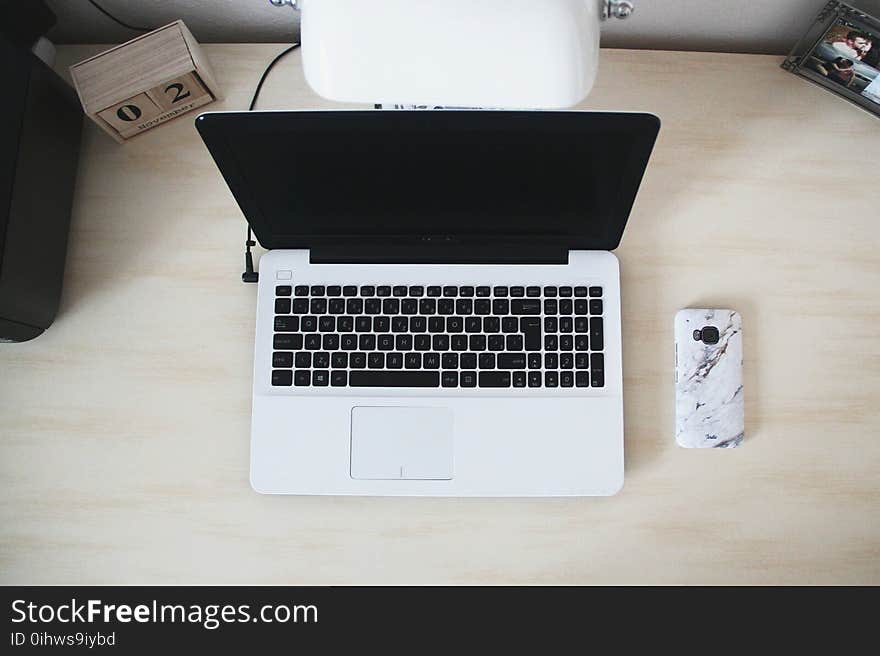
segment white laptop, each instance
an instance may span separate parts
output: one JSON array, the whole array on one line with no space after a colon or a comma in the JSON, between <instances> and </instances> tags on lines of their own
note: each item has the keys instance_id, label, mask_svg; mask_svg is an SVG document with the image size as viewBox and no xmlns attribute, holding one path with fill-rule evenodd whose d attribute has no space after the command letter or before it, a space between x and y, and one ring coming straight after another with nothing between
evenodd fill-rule
<instances>
[{"instance_id":1,"label":"white laptop","mask_svg":"<svg viewBox=\"0 0 880 656\"><path fill-rule=\"evenodd\" d=\"M200 132L261 245L268 250L259 263L251 448L251 483L259 493L317 495L508 496L520 497L613 495L625 478L619 268L612 251L619 243L659 129L658 117L635 112L373 111L206 113L196 119Z\"/></svg>"}]
</instances>

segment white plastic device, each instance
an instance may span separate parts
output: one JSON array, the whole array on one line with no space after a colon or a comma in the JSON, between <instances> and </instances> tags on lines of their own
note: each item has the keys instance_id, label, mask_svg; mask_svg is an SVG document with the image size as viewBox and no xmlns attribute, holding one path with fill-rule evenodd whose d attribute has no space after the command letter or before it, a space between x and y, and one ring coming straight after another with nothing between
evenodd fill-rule
<instances>
[{"instance_id":1,"label":"white plastic device","mask_svg":"<svg viewBox=\"0 0 880 656\"><path fill-rule=\"evenodd\" d=\"M600 25L607 4L601 0L329 0L300 0L302 53L306 80L319 95L334 101L376 104L398 102L432 105L505 108L564 108L576 105L590 92L595 80L598 62Z\"/></svg>"}]
</instances>

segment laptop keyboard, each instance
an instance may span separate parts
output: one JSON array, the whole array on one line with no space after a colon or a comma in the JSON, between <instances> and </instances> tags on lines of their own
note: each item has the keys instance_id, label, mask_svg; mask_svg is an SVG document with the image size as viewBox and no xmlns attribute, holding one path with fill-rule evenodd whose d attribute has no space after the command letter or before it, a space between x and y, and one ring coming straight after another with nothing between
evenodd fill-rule
<instances>
[{"instance_id":1,"label":"laptop keyboard","mask_svg":"<svg viewBox=\"0 0 880 656\"><path fill-rule=\"evenodd\" d=\"M596 286L422 286L356 285L334 286L280 285L276 287L271 383L273 387L397 388L604 388L603 288Z\"/></svg>"}]
</instances>

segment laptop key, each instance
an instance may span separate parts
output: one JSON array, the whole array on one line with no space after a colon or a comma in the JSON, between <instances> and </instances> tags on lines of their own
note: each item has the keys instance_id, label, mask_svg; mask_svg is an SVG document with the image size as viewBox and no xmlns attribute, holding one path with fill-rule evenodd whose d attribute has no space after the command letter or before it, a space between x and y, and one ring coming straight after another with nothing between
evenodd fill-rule
<instances>
[{"instance_id":1,"label":"laptop key","mask_svg":"<svg viewBox=\"0 0 880 656\"><path fill-rule=\"evenodd\" d=\"M350 368L355 369L362 369L366 367L366 354L362 352L354 352L350 354L349 360L349 364Z\"/></svg>"},{"instance_id":2,"label":"laptop key","mask_svg":"<svg viewBox=\"0 0 880 656\"><path fill-rule=\"evenodd\" d=\"M397 350L406 351L412 350L412 336L407 334L397 335L395 341L396 346Z\"/></svg>"},{"instance_id":3,"label":"laptop key","mask_svg":"<svg viewBox=\"0 0 880 656\"><path fill-rule=\"evenodd\" d=\"M307 352L300 352L295 355L295 365L297 369L303 368L307 368L311 367L312 358L312 354Z\"/></svg>"},{"instance_id":4,"label":"laptop key","mask_svg":"<svg viewBox=\"0 0 880 656\"><path fill-rule=\"evenodd\" d=\"M604 371L600 370L591 370L591 387L604 387Z\"/></svg>"},{"instance_id":5,"label":"laptop key","mask_svg":"<svg viewBox=\"0 0 880 656\"><path fill-rule=\"evenodd\" d=\"M310 290L311 296L324 296L325 292L325 287L320 285L313 285Z\"/></svg>"},{"instance_id":6,"label":"laptop key","mask_svg":"<svg viewBox=\"0 0 880 656\"><path fill-rule=\"evenodd\" d=\"M342 295L342 291L341 286L327 286L327 295L331 297L337 297Z\"/></svg>"},{"instance_id":7,"label":"laptop key","mask_svg":"<svg viewBox=\"0 0 880 656\"><path fill-rule=\"evenodd\" d=\"M316 350L320 349L321 345L321 335L317 334L310 334L305 336L304 341L304 348L308 350Z\"/></svg>"},{"instance_id":8,"label":"laptop key","mask_svg":"<svg viewBox=\"0 0 880 656\"><path fill-rule=\"evenodd\" d=\"M295 287L294 292L295 296L299 297L303 297L308 296L309 292L309 287L305 285L299 285Z\"/></svg>"},{"instance_id":9,"label":"laptop key","mask_svg":"<svg viewBox=\"0 0 880 656\"><path fill-rule=\"evenodd\" d=\"M303 336L300 334L277 334L273 336L273 349L280 349L298 350L302 349L303 343Z\"/></svg>"},{"instance_id":10,"label":"laptop key","mask_svg":"<svg viewBox=\"0 0 880 656\"><path fill-rule=\"evenodd\" d=\"M460 361L460 369L468 369L472 370L477 368L477 355L474 353L464 353L459 355Z\"/></svg>"},{"instance_id":11,"label":"laptop key","mask_svg":"<svg viewBox=\"0 0 880 656\"><path fill-rule=\"evenodd\" d=\"M455 286L444 286L442 292L444 297L451 298L458 296L458 288Z\"/></svg>"},{"instance_id":12,"label":"laptop key","mask_svg":"<svg viewBox=\"0 0 880 656\"><path fill-rule=\"evenodd\" d=\"M440 375L438 371L352 371L349 375L349 387L408 387L423 388L440 386Z\"/></svg>"},{"instance_id":13,"label":"laptop key","mask_svg":"<svg viewBox=\"0 0 880 656\"><path fill-rule=\"evenodd\" d=\"M572 371L564 371L560 373L560 386L564 388L569 388L573 387L574 383L574 375Z\"/></svg>"},{"instance_id":14,"label":"laptop key","mask_svg":"<svg viewBox=\"0 0 880 656\"><path fill-rule=\"evenodd\" d=\"M321 332L332 332L336 330L335 317L331 316L321 316L318 322L319 330Z\"/></svg>"},{"instance_id":15,"label":"laptop key","mask_svg":"<svg viewBox=\"0 0 880 656\"><path fill-rule=\"evenodd\" d=\"M451 342L451 347L453 351L464 351L468 350L469 343L468 342L468 336L460 334L452 335Z\"/></svg>"},{"instance_id":16,"label":"laptop key","mask_svg":"<svg viewBox=\"0 0 880 656\"><path fill-rule=\"evenodd\" d=\"M441 383L443 388L454 388L458 386L458 372L454 371L444 371L442 374Z\"/></svg>"},{"instance_id":17,"label":"laptop key","mask_svg":"<svg viewBox=\"0 0 880 656\"><path fill-rule=\"evenodd\" d=\"M600 317L590 317L590 341L592 345L592 350L596 351L600 351L604 349L603 319Z\"/></svg>"},{"instance_id":18,"label":"laptop key","mask_svg":"<svg viewBox=\"0 0 880 656\"><path fill-rule=\"evenodd\" d=\"M498 369L526 369L526 353L503 353L498 355L497 362Z\"/></svg>"},{"instance_id":19,"label":"laptop key","mask_svg":"<svg viewBox=\"0 0 880 656\"><path fill-rule=\"evenodd\" d=\"M348 353L344 352L337 352L332 354L331 359L331 364L332 368L337 369L342 369L347 368L348 364Z\"/></svg>"},{"instance_id":20,"label":"laptop key","mask_svg":"<svg viewBox=\"0 0 880 656\"><path fill-rule=\"evenodd\" d=\"M524 344L523 337L518 334L513 335L507 335L505 342L506 346L506 350L511 351L522 351L524 348Z\"/></svg>"},{"instance_id":21,"label":"laptop key","mask_svg":"<svg viewBox=\"0 0 880 656\"><path fill-rule=\"evenodd\" d=\"M576 333L588 333L589 329L588 326L589 326L587 317L575 317L574 328Z\"/></svg>"},{"instance_id":22,"label":"laptop key","mask_svg":"<svg viewBox=\"0 0 880 656\"><path fill-rule=\"evenodd\" d=\"M404 365L406 369L420 369L422 365L422 354L415 352L405 353L404 360Z\"/></svg>"},{"instance_id":23,"label":"laptop key","mask_svg":"<svg viewBox=\"0 0 880 656\"><path fill-rule=\"evenodd\" d=\"M345 299L341 298L333 298L329 301L328 308L330 313L338 315L344 314L345 310Z\"/></svg>"},{"instance_id":24,"label":"laptop key","mask_svg":"<svg viewBox=\"0 0 880 656\"><path fill-rule=\"evenodd\" d=\"M491 294L491 290L489 286L477 286L476 289L476 297L489 297Z\"/></svg>"},{"instance_id":25,"label":"laptop key","mask_svg":"<svg viewBox=\"0 0 880 656\"><path fill-rule=\"evenodd\" d=\"M469 298L475 296L475 288L472 286L461 286L459 289L459 296L462 297Z\"/></svg>"},{"instance_id":26,"label":"laptop key","mask_svg":"<svg viewBox=\"0 0 880 656\"><path fill-rule=\"evenodd\" d=\"M496 357L494 353L480 353L478 360L480 369L494 369L496 364Z\"/></svg>"},{"instance_id":27,"label":"laptop key","mask_svg":"<svg viewBox=\"0 0 880 656\"><path fill-rule=\"evenodd\" d=\"M514 286L510 288L510 297L523 297L525 294L525 288L521 286Z\"/></svg>"},{"instance_id":28,"label":"laptop key","mask_svg":"<svg viewBox=\"0 0 880 656\"><path fill-rule=\"evenodd\" d=\"M441 361L439 353L426 353L423 357L423 367L426 369L439 369ZM443 354L444 362L444 368L457 368L457 363L455 366L447 367L446 362L446 358L450 355L456 355L454 354Z\"/></svg>"},{"instance_id":29,"label":"laptop key","mask_svg":"<svg viewBox=\"0 0 880 656\"><path fill-rule=\"evenodd\" d=\"M391 296L391 287L383 285L384 286L377 286L376 291L376 296L383 297L387 297Z\"/></svg>"},{"instance_id":30,"label":"laptop key","mask_svg":"<svg viewBox=\"0 0 880 656\"><path fill-rule=\"evenodd\" d=\"M568 286L563 286L559 288L559 293L560 297L564 297L568 298L572 297L573 293L572 287Z\"/></svg>"},{"instance_id":31,"label":"laptop key","mask_svg":"<svg viewBox=\"0 0 880 656\"><path fill-rule=\"evenodd\" d=\"M287 298L277 298L275 301L275 314L290 314L292 305L291 303L291 299Z\"/></svg>"},{"instance_id":32,"label":"laptop key","mask_svg":"<svg viewBox=\"0 0 880 656\"><path fill-rule=\"evenodd\" d=\"M479 374L479 386L489 388L503 388L510 387L511 383L511 373L505 371L481 372Z\"/></svg>"},{"instance_id":33,"label":"laptop key","mask_svg":"<svg viewBox=\"0 0 880 656\"><path fill-rule=\"evenodd\" d=\"M343 296L348 297L357 296L357 287L352 285L347 286L343 286L342 291Z\"/></svg>"},{"instance_id":34,"label":"laptop key","mask_svg":"<svg viewBox=\"0 0 880 656\"><path fill-rule=\"evenodd\" d=\"M515 299L510 302L510 313L514 315L541 315L541 304L539 300L525 299Z\"/></svg>"},{"instance_id":35,"label":"laptop key","mask_svg":"<svg viewBox=\"0 0 880 656\"><path fill-rule=\"evenodd\" d=\"M518 388L522 388L526 387L527 378L526 377L526 372L522 371L517 371L512 374L513 387Z\"/></svg>"},{"instance_id":36,"label":"laptop key","mask_svg":"<svg viewBox=\"0 0 880 656\"><path fill-rule=\"evenodd\" d=\"M297 370L294 375L294 382L295 386L309 386L311 382L311 372L307 370Z\"/></svg>"},{"instance_id":37,"label":"laptop key","mask_svg":"<svg viewBox=\"0 0 880 656\"><path fill-rule=\"evenodd\" d=\"M408 288L405 286L394 286L392 289L392 293L394 297L398 297L398 298L407 296L408 292Z\"/></svg>"},{"instance_id":38,"label":"laptop key","mask_svg":"<svg viewBox=\"0 0 880 656\"><path fill-rule=\"evenodd\" d=\"M592 299L589 303L589 313L592 315L599 315L603 314L603 301L600 299Z\"/></svg>"},{"instance_id":39,"label":"laptop key","mask_svg":"<svg viewBox=\"0 0 880 656\"><path fill-rule=\"evenodd\" d=\"M372 351L376 349L376 335L372 334L363 334L359 336L359 350L366 351Z\"/></svg>"},{"instance_id":40,"label":"laptop key","mask_svg":"<svg viewBox=\"0 0 880 656\"><path fill-rule=\"evenodd\" d=\"M293 381L293 372L289 370L273 370L272 373L271 382L272 386L291 386Z\"/></svg>"},{"instance_id":41,"label":"laptop key","mask_svg":"<svg viewBox=\"0 0 880 656\"><path fill-rule=\"evenodd\" d=\"M424 295L425 291L423 286L409 286L409 295L413 297L421 297Z\"/></svg>"},{"instance_id":42,"label":"laptop key","mask_svg":"<svg viewBox=\"0 0 880 656\"><path fill-rule=\"evenodd\" d=\"M364 303L364 312L367 314L381 314L382 305L381 300L377 298L367 298Z\"/></svg>"},{"instance_id":43,"label":"laptop key","mask_svg":"<svg viewBox=\"0 0 880 656\"><path fill-rule=\"evenodd\" d=\"M488 349L491 351L503 351L505 347L505 340L503 335L490 335L488 338Z\"/></svg>"},{"instance_id":44,"label":"laptop key","mask_svg":"<svg viewBox=\"0 0 880 656\"><path fill-rule=\"evenodd\" d=\"M437 297L441 296L442 292L442 288L439 286L427 286L427 297Z\"/></svg>"},{"instance_id":45,"label":"laptop key","mask_svg":"<svg viewBox=\"0 0 880 656\"><path fill-rule=\"evenodd\" d=\"M509 292L508 287L504 286L495 286L493 292L495 297L507 297Z\"/></svg>"},{"instance_id":46,"label":"laptop key","mask_svg":"<svg viewBox=\"0 0 880 656\"><path fill-rule=\"evenodd\" d=\"M541 323L539 318L522 318L520 324L520 331L524 334L526 351L540 351L542 347L542 340Z\"/></svg>"},{"instance_id":47,"label":"laptop key","mask_svg":"<svg viewBox=\"0 0 880 656\"><path fill-rule=\"evenodd\" d=\"M429 335L422 334L414 336L414 349L417 351L425 351L430 350L431 346L431 339Z\"/></svg>"},{"instance_id":48,"label":"laptop key","mask_svg":"<svg viewBox=\"0 0 880 656\"><path fill-rule=\"evenodd\" d=\"M537 297L541 297L541 288L537 286L530 286L526 288L526 295L531 298Z\"/></svg>"},{"instance_id":49,"label":"laptop key","mask_svg":"<svg viewBox=\"0 0 880 656\"><path fill-rule=\"evenodd\" d=\"M395 333L403 333L408 331L409 327L409 322L407 317L401 316L394 316L391 321L391 331Z\"/></svg>"},{"instance_id":50,"label":"laptop key","mask_svg":"<svg viewBox=\"0 0 880 656\"><path fill-rule=\"evenodd\" d=\"M589 353L577 353L575 356L575 368L579 370L584 370L589 369Z\"/></svg>"},{"instance_id":51,"label":"laptop key","mask_svg":"<svg viewBox=\"0 0 880 656\"><path fill-rule=\"evenodd\" d=\"M544 286L544 295L547 297L556 297L558 294L558 288L555 286Z\"/></svg>"},{"instance_id":52,"label":"laptop key","mask_svg":"<svg viewBox=\"0 0 880 656\"><path fill-rule=\"evenodd\" d=\"M528 386L531 388L536 388L541 387L542 383L542 377L540 371L532 371L528 373Z\"/></svg>"},{"instance_id":53,"label":"laptop key","mask_svg":"<svg viewBox=\"0 0 880 656\"><path fill-rule=\"evenodd\" d=\"M386 361L386 367L389 369L403 369L403 354L395 352L387 354Z\"/></svg>"},{"instance_id":54,"label":"laptop key","mask_svg":"<svg viewBox=\"0 0 880 656\"><path fill-rule=\"evenodd\" d=\"M368 354L368 358L367 362L370 369L383 369L385 366L385 354L381 352L373 352Z\"/></svg>"},{"instance_id":55,"label":"laptop key","mask_svg":"<svg viewBox=\"0 0 880 656\"><path fill-rule=\"evenodd\" d=\"M602 287L598 286L589 287L589 296L594 298L601 297L603 294Z\"/></svg>"},{"instance_id":56,"label":"laptop key","mask_svg":"<svg viewBox=\"0 0 880 656\"><path fill-rule=\"evenodd\" d=\"M551 372L549 371L545 373L545 386L549 388L554 388L558 387L559 380L557 372Z\"/></svg>"},{"instance_id":57,"label":"laptop key","mask_svg":"<svg viewBox=\"0 0 880 656\"><path fill-rule=\"evenodd\" d=\"M330 356L328 352L322 352L314 353L313 360L313 367L323 369L329 368L330 364Z\"/></svg>"},{"instance_id":58,"label":"laptop key","mask_svg":"<svg viewBox=\"0 0 880 656\"><path fill-rule=\"evenodd\" d=\"M588 295L588 291L586 287L582 286L578 286L574 288L574 297L585 297Z\"/></svg>"},{"instance_id":59,"label":"laptop key","mask_svg":"<svg viewBox=\"0 0 880 656\"><path fill-rule=\"evenodd\" d=\"M274 332L298 332L300 325L299 317L293 316L276 316L274 320Z\"/></svg>"},{"instance_id":60,"label":"laptop key","mask_svg":"<svg viewBox=\"0 0 880 656\"><path fill-rule=\"evenodd\" d=\"M313 386L323 387L328 386L329 382L329 377L330 373L326 370L315 370L312 375L312 382Z\"/></svg>"},{"instance_id":61,"label":"laptop key","mask_svg":"<svg viewBox=\"0 0 880 656\"><path fill-rule=\"evenodd\" d=\"M460 374L460 387L471 388L476 387L477 381L477 371L462 371Z\"/></svg>"},{"instance_id":62,"label":"laptop key","mask_svg":"<svg viewBox=\"0 0 880 656\"><path fill-rule=\"evenodd\" d=\"M378 337L377 344L378 349L382 351L389 351L393 350L394 346L394 336L389 334L383 334Z\"/></svg>"},{"instance_id":63,"label":"laptop key","mask_svg":"<svg viewBox=\"0 0 880 656\"><path fill-rule=\"evenodd\" d=\"M590 382L589 373L585 371L579 371L575 373L576 387L580 388L590 387Z\"/></svg>"},{"instance_id":64,"label":"laptop key","mask_svg":"<svg viewBox=\"0 0 880 656\"><path fill-rule=\"evenodd\" d=\"M542 365L542 359L540 353L529 353L527 358L528 364L528 369L541 369Z\"/></svg>"},{"instance_id":65,"label":"laptop key","mask_svg":"<svg viewBox=\"0 0 880 656\"><path fill-rule=\"evenodd\" d=\"M336 387L343 387L347 385L347 381L348 375L346 371L332 371L330 378L331 386Z\"/></svg>"}]
</instances>

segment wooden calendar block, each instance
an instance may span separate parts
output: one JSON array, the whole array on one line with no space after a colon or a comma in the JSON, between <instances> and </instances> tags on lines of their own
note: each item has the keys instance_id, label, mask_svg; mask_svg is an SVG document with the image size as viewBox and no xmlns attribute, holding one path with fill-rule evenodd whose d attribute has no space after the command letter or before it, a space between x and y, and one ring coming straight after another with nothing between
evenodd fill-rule
<instances>
[{"instance_id":1,"label":"wooden calendar block","mask_svg":"<svg viewBox=\"0 0 880 656\"><path fill-rule=\"evenodd\" d=\"M175 109L187 102L193 102L207 96L210 103L210 94L199 82L197 77L193 74L188 74L166 82L146 93L158 105L164 110Z\"/></svg>"},{"instance_id":2,"label":"wooden calendar block","mask_svg":"<svg viewBox=\"0 0 880 656\"><path fill-rule=\"evenodd\" d=\"M219 89L208 62L198 43L181 20L170 24L70 67L71 75L86 114L120 143L211 102L219 97Z\"/></svg>"},{"instance_id":3,"label":"wooden calendar block","mask_svg":"<svg viewBox=\"0 0 880 656\"><path fill-rule=\"evenodd\" d=\"M122 102L98 113L98 116L115 129L118 133L129 132L139 123L153 120L163 112L163 108L154 102L147 94L143 93Z\"/></svg>"}]
</instances>

